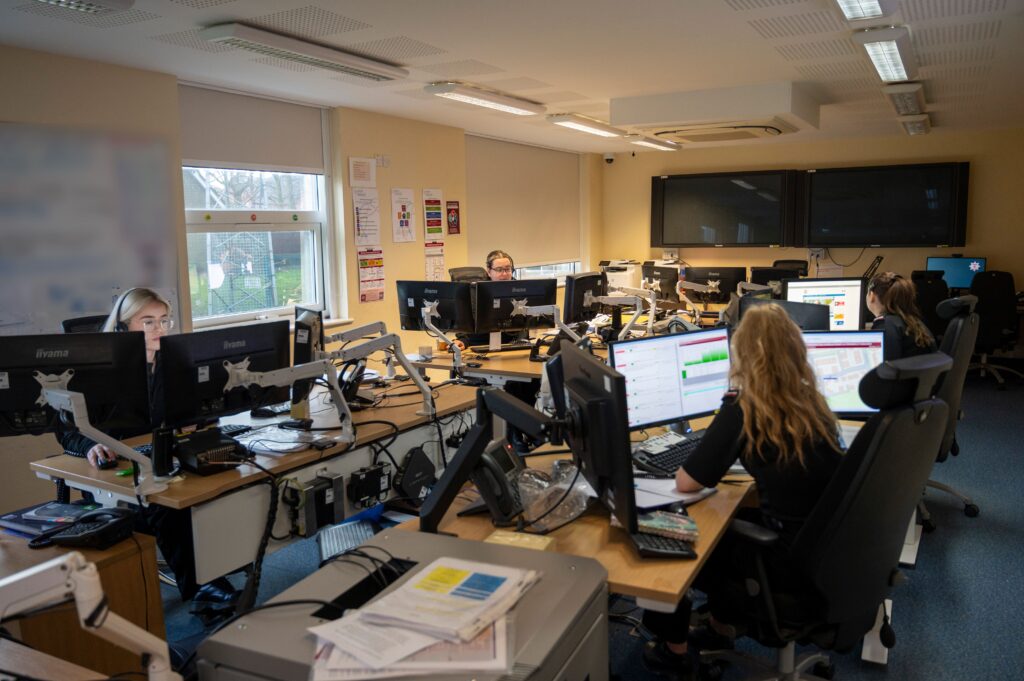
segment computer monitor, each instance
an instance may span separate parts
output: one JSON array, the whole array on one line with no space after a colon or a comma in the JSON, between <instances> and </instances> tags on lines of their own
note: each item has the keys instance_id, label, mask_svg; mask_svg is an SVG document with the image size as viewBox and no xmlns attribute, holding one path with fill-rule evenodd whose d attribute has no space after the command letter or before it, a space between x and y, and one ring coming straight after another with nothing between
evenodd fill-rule
<instances>
[{"instance_id":1,"label":"computer monitor","mask_svg":"<svg viewBox=\"0 0 1024 681\"><path fill-rule=\"evenodd\" d=\"M952 289L969 289L976 273L985 271L987 259L983 257L928 257L926 263L926 269L944 272L942 277L946 282L947 286Z\"/></svg>"},{"instance_id":2,"label":"computer monitor","mask_svg":"<svg viewBox=\"0 0 1024 681\"><path fill-rule=\"evenodd\" d=\"M807 348L808 360L816 376L819 390L826 399L831 410L840 417L866 416L878 411L869 406L860 399L859 386L862 377L883 362L884 352L883 330L873 331L804 331L802 335Z\"/></svg>"},{"instance_id":3,"label":"computer monitor","mask_svg":"<svg viewBox=\"0 0 1024 681\"><path fill-rule=\"evenodd\" d=\"M819 304L828 306L830 313L830 330L859 330L868 318L865 295L865 281L861 278L838 278L834 279L786 279L783 283L783 299L796 302Z\"/></svg>"},{"instance_id":4,"label":"computer monitor","mask_svg":"<svg viewBox=\"0 0 1024 681\"><path fill-rule=\"evenodd\" d=\"M562 374L568 417L573 424L566 437L574 459L582 474L602 502L630 534L638 533L629 431L626 416L626 381L625 377L585 350L563 339L561 352Z\"/></svg>"},{"instance_id":5,"label":"computer monitor","mask_svg":"<svg viewBox=\"0 0 1024 681\"><path fill-rule=\"evenodd\" d=\"M295 366L311 362L318 358L318 353L324 349L324 330L322 310L295 306L295 320L292 355L292 361ZM298 404L307 398L313 384L312 378L294 382L292 389L292 404Z\"/></svg>"},{"instance_id":6,"label":"computer monitor","mask_svg":"<svg viewBox=\"0 0 1024 681\"><path fill-rule=\"evenodd\" d=\"M654 282L654 288L657 292L657 299L666 301L679 302L679 297L676 291L676 285L679 279L679 268L672 266L664 266L645 263L642 266L642 277L645 282Z\"/></svg>"},{"instance_id":7,"label":"computer monitor","mask_svg":"<svg viewBox=\"0 0 1024 681\"><path fill-rule=\"evenodd\" d=\"M224 389L228 376L224 361L236 363L249 359L249 371L262 372L289 367L289 323L283 320L257 324L162 337L158 369L161 373L164 396L165 426L181 428L245 411L261 406L286 401L289 397L289 387L257 388L236 387L225 393Z\"/></svg>"},{"instance_id":8,"label":"computer monitor","mask_svg":"<svg viewBox=\"0 0 1024 681\"><path fill-rule=\"evenodd\" d=\"M687 295L692 299L696 299L702 302L721 303L729 302L730 294L736 292L738 283L747 279L747 267L714 267L685 267L682 278L688 282L707 285L711 282L718 282L719 293L709 294L704 294L693 292Z\"/></svg>"},{"instance_id":9,"label":"computer monitor","mask_svg":"<svg viewBox=\"0 0 1024 681\"><path fill-rule=\"evenodd\" d=\"M776 282L780 284L785 279L793 278L795 271L791 268L761 267L750 267L750 283L765 285L770 285L771 282Z\"/></svg>"},{"instance_id":10,"label":"computer monitor","mask_svg":"<svg viewBox=\"0 0 1024 681\"><path fill-rule=\"evenodd\" d=\"M754 306L772 303L780 306L802 330L828 331L830 327L830 309L824 305L808 303L802 303L783 300L775 300L746 295L739 299L739 321L741 322L747 310Z\"/></svg>"},{"instance_id":11,"label":"computer monitor","mask_svg":"<svg viewBox=\"0 0 1024 681\"><path fill-rule=\"evenodd\" d=\"M401 330L426 330L422 317L422 310L425 303L437 303L437 311L440 317L433 317L431 321L434 326L443 331L473 332L474 328L472 289L473 284L465 282L421 281L397 281L397 293Z\"/></svg>"},{"instance_id":12,"label":"computer monitor","mask_svg":"<svg viewBox=\"0 0 1024 681\"><path fill-rule=\"evenodd\" d=\"M58 415L51 407L37 403L43 386L35 375L60 376L69 373L66 389L84 394L90 423L99 429L123 437L140 434L151 430L148 383L144 334L139 332L0 336L0 436L35 435L56 430Z\"/></svg>"},{"instance_id":13,"label":"computer monitor","mask_svg":"<svg viewBox=\"0 0 1024 681\"><path fill-rule=\"evenodd\" d=\"M476 332L481 333L522 330L532 328L552 328L555 324L552 315L531 316L514 313L515 301L525 301L526 306L555 305L558 280L552 279L530 279L519 281L512 280L480 282L474 283L475 290Z\"/></svg>"},{"instance_id":14,"label":"computer monitor","mask_svg":"<svg viewBox=\"0 0 1024 681\"><path fill-rule=\"evenodd\" d=\"M588 322L601 312L602 306L595 302L589 306L584 305L584 300L588 291L593 296L606 296L608 292L607 275L603 272L587 272L576 274L567 275L565 279L563 309L563 323L570 324Z\"/></svg>"},{"instance_id":15,"label":"computer monitor","mask_svg":"<svg viewBox=\"0 0 1024 681\"><path fill-rule=\"evenodd\" d=\"M628 425L632 429L646 428L714 413L720 406L722 397L729 388L730 353L728 329L723 327L663 336L656 336L610 343L608 356L611 366L625 377Z\"/></svg>"}]
</instances>

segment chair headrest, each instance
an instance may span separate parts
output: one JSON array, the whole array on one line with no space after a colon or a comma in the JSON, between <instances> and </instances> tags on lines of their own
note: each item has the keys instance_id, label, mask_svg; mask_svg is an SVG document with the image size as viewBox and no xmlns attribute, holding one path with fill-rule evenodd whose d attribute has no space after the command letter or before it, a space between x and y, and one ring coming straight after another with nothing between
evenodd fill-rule
<instances>
[{"instance_id":1,"label":"chair headrest","mask_svg":"<svg viewBox=\"0 0 1024 681\"><path fill-rule=\"evenodd\" d=\"M911 404L928 399L934 395L939 378L952 367L952 359L944 353L937 352L885 362L880 365L864 376L859 385L860 398L868 405L878 409L886 409L898 406Z\"/></svg>"},{"instance_id":2,"label":"chair headrest","mask_svg":"<svg viewBox=\"0 0 1024 681\"><path fill-rule=\"evenodd\" d=\"M955 298L950 298L939 303L936 308L936 312L941 319L948 320L958 316L967 316L973 312L978 300L977 296L971 295L965 295Z\"/></svg>"}]
</instances>

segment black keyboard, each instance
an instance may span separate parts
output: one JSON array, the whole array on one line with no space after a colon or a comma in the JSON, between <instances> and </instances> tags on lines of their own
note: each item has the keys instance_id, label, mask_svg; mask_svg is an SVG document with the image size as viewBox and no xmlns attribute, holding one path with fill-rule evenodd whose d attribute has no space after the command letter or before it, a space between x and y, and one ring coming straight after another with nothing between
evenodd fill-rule
<instances>
[{"instance_id":1,"label":"black keyboard","mask_svg":"<svg viewBox=\"0 0 1024 681\"><path fill-rule=\"evenodd\" d=\"M697 555L691 542L659 535L642 533L630 535L641 557L655 557L685 559L695 559Z\"/></svg>"},{"instance_id":2,"label":"black keyboard","mask_svg":"<svg viewBox=\"0 0 1024 681\"><path fill-rule=\"evenodd\" d=\"M229 437L233 437L247 432L252 430L252 426L241 424L223 424L218 426L222 434Z\"/></svg>"},{"instance_id":3,"label":"black keyboard","mask_svg":"<svg viewBox=\"0 0 1024 681\"><path fill-rule=\"evenodd\" d=\"M652 453L639 449L633 454L634 464L640 469L656 475L661 475L665 477L672 477L678 468L682 466L701 441L703 437L703 432L688 434L687 439L678 443L667 449L657 453Z\"/></svg>"}]
</instances>

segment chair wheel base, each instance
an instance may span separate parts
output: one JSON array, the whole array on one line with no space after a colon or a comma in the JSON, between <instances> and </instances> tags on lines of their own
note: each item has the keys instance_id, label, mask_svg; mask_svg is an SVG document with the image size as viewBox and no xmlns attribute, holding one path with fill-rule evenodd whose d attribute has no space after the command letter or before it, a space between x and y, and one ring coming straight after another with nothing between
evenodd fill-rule
<instances>
[{"instance_id":1,"label":"chair wheel base","mask_svg":"<svg viewBox=\"0 0 1024 681\"><path fill-rule=\"evenodd\" d=\"M980 511L979 507L975 504L971 503L972 504L966 504L964 508L964 512L967 517L972 518L978 517Z\"/></svg>"},{"instance_id":2,"label":"chair wheel base","mask_svg":"<svg viewBox=\"0 0 1024 681\"><path fill-rule=\"evenodd\" d=\"M830 662L817 662L814 666L812 671L813 675L821 678L830 680L833 679L836 671L835 665Z\"/></svg>"},{"instance_id":3,"label":"chair wheel base","mask_svg":"<svg viewBox=\"0 0 1024 681\"><path fill-rule=\"evenodd\" d=\"M922 531L926 533L932 533L936 528L935 522L930 519L926 519L921 522Z\"/></svg>"}]
</instances>

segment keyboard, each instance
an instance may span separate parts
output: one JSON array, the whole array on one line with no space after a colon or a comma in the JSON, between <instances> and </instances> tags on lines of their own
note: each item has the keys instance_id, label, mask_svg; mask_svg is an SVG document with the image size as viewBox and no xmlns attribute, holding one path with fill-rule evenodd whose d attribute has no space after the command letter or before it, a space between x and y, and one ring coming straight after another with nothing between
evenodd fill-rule
<instances>
[{"instance_id":1,"label":"keyboard","mask_svg":"<svg viewBox=\"0 0 1024 681\"><path fill-rule=\"evenodd\" d=\"M468 349L477 354L484 354L498 352L507 352L532 349L533 345L531 341L518 341L520 342L506 343L502 344L498 350L491 350L489 345L472 346Z\"/></svg>"},{"instance_id":2,"label":"keyboard","mask_svg":"<svg viewBox=\"0 0 1024 681\"><path fill-rule=\"evenodd\" d=\"M252 430L252 426L243 424L223 424L218 426L222 434L229 437L233 437Z\"/></svg>"},{"instance_id":3,"label":"keyboard","mask_svg":"<svg viewBox=\"0 0 1024 681\"><path fill-rule=\"evenodd\" d=\"M676 470L684 463L699 444L703 437L703 430L687 435L685 440L679 441L665 449L655 452L649 452L642 448L633 453L633 460L636 467L653 474L668 477L674 476Z\"/></svg>"},{"instance_id":4,"label":"keyboard","mask_svg":"<svg viewBox=\"0 0 1024 681\"><path fill-rule=\"evenodd\" d=\"M317 542L319 547L321 564L333 557L361 544L371 538L375 533L373 524L366 521L355 521L323 528L317 535Z\"/></svg>"},{"instance_id":5,"label":"keyboard","mask_svg":"<svg viewBox=\"0 0 1024 681\"><path fill-rule=\"evenodd\" d=\"M695 559L697 555L691 542L659 535L642 533L637 533L630 535L641 557L654 557L688 559Z\"/></svg>"}]
</instances>

